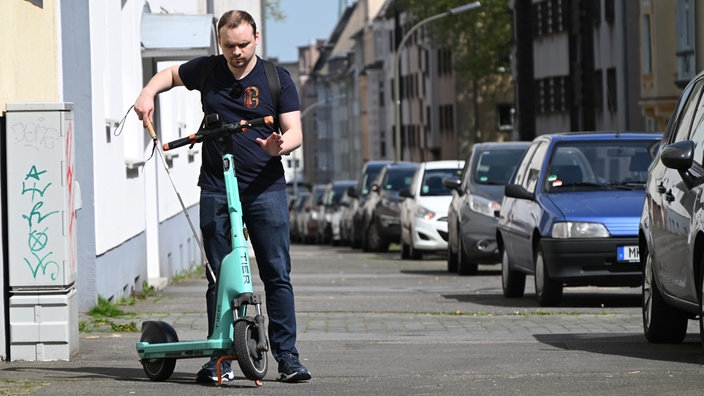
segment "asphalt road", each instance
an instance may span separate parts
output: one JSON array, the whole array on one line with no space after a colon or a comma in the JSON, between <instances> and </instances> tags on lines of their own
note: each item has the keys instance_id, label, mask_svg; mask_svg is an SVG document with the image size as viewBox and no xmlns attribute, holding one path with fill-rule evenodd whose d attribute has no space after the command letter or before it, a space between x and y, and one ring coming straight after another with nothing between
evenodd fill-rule
<instances>
[{"instance_id":1,"label":"asphalt road","mask_svg":"<svg viewBox=\"0 0 704 396\"><path fill-rule=\"evenodd\" d=\"M424 260L401 260L398 251L381 254L367 253L343 247L296 245L292 246L294 288L298 312L299 348L303 362L315 376L309 383L285 384L276 382L276 366L272 359L262 387L257 387L235 370L236 380L220 387L197 385L193 378L203 361L196 359L178 360L174 374L167 382L152 382L144 375L134 348L140 333L95 331L81 333L79 356L69 362L0 362L0 394L75 395L128 395L132 394L207 395L232 394L263 395L578 395L701 395L704 391L704 355L699 339L698 323L692 320L685 343L677 345L649 345L642 334L639 288L567 288L561 307L546 309L539 307L533 294L532 277L527 278L526 297L506 300L502 295L499 266L480 266L479 276L464 277L448 274L443 256L426 256ZM205 280L197 277L171 284L155 296L123 308L134 315L118 320L140 323L144 320L165 320L175 327L181 340L203 339L207 330L204 308Z\"/></svg>"}]
</instances>

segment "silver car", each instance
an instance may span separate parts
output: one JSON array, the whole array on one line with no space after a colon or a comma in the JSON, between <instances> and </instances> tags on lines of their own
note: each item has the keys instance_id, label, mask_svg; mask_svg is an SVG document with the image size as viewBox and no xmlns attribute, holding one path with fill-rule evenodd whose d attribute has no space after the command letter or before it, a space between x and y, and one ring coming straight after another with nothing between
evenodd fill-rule
<instances>
[{"instance_id":1,"label":"silver car","mask_svg":"<svg viewBox=\"0 0 704 396\"><path fill-rule=\"evenodd\" d=\"M461 275L473 275L477 273L479 264L490 264L499 262L501 258L496 241L497 215L501 207L504 189L531 142L495 142L474 144L462 170L462 178L445 178L444 183L453 190L448 213L448 244L447 267L449 272L456 272Z\"/></svg>"}]
</instances>

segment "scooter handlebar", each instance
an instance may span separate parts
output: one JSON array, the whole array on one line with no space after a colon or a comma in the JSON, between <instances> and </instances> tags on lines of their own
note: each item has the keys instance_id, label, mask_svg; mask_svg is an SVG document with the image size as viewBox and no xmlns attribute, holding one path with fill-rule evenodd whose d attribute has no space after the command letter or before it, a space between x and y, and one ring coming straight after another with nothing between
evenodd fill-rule
<instances>
[{"instance_id":1,"label":"scooter handlebar","mask_svg":"<svg viewBox=\"0 0 704 396\"><path fill-rule=\"evenodd\" d=\"M200 129L197 133L162 144L163 151L167 151L190 144L192 145L209 139L223 136L232 133L244 132L249 128L254 128L263 126L273 124L274 120L273 116L267 116L247 121L243 120L238 124L230 123L214 129Z\"/></svg>"}]
</instances>

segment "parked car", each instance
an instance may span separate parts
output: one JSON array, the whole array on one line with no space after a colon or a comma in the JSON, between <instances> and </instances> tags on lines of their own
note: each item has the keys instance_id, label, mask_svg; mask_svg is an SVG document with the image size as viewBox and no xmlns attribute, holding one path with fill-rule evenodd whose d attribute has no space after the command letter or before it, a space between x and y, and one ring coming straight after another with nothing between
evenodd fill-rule
<instances>
[{"instance_id":1,"label":"parked car","mask_svg":"<svg viewBox=\"0 0 704 396\"><path fill-rule=\"evenodd\" d=\"M688 320L698 318L702 345L704 345L704 233L704 209L701 205L704 177L704 73L700 73L684 89L666 128L660 152L650 169L647 180L645 201L640 222L640 237L638 245L643 269L642 306L644 334L649 342L680 343L687 333Z\"/></svg>"},{"instance_id":2,"label":"parked car","mask_svg":"<svg viewBox=\"0 0 704 396\"><path fill-rule=\"evenodd\" d=\"M537 299L541 306L554 306L560 304L564 286L582 285L603 286L640 286L642 276L638 253L638 225L644 200L645 176L662 135L653 133L564 133L538 136L533 142L517 169L512 182L506 185L498 223L498 241L502 256L502 278L503 292L506 297L521 297L524 292L526 274L533 274Z\"/></svg>"},{"instance_id":3,"label":"parked car","mask_svg":"<svg viewBox=\"0 0 704 396\"><path fill-rule=\"evenodd\" d=\"M371 191L363 207L363 246L363 251L382 252L387 251L390 243L400 243L400 209L401 199L399 191L410 186L414 173L420 164L412 162L394 162L383 167L371 185Z\"/></svg>"},{"instance_id":4,"label":"parked car","mask_svg":"<svg viewBox=\"0 0 704 396\"><path fill-rule=\"evenodd\" d=\"M452 192L447 214L448 235L447 252L447 271L463 275L475 275L478 271L479 264L497 264L501 259L496 239L496 227L504 193L504 187L508 182L531 142L493 142L473 144L460 177L447 177L443 182Z\"/></svg>"},{"instance_id":5,"label":"parked car","mask_svg":"<svg viewBox=\"0 0 704 396\"><path fill-rule=\"evenodd\" d=\"M323 196L326 188L326 184L315 184L305 204L302 216L302 224L301 237L303 243L319 243L319 230L321 226L320 212L319 208L323 205Z\"/></svg>"},{"instance_id":6,"label":"parked car","mask_svg":"<svg viewBox=\"0 0 704 396\"><path fill-rule=\"evenodd\" d=\"M298 226L302 221L301 219L305 204L310 194L310 191L299 191L298 194L289 201L289 216L290 236L291 242L298 242L302 241L302 226Z\"/></svg>"},{"instance_id":7,"label":"parked car","mask_svg":"<svg viewBox=\"0 0 704 396\"><path fill-rule=\"evenodd\" d=\"M354 186L346 190L341 197L339 203L340 208L339 213L340 235L340 239L339 243L346 246L351 244L353 208L352 206L355 199L350 195L350 189L354 190Z\"/></svg>"},{"instance_id":8,"label":"parked car","mask_svg":"<svg viewBox=\"0 0 704 396\"><path fill-rule=\"evenodd\" d=\"M445 251L447 247L447 213L452 191L443 184L443 179L447 177L457 177L461 172L465 162L461 160L449 160L447 161L433 161L421 163L414 175L410 187L401 189L399 194L403 199L401 206L400 222L401 226L401 259L421 259L423 252Z\"/></svg>"},{"instance_id":9,"label":"parked car","mask_svg":"<svg viewBox=\"0 0 704 396\"><path fill-rule=\"evenodd\" d=\"M349 187L356 185L356 180L343 180L329 182L323 195L323 204L319 209L319 217L321 221L320 233L319 237L321 243L327 243L335 245L340 242L340 207L339 202L341 197Z\"/></svg>"},{"instance_id":10,"label":"parked car","mask_svg":"<svg viewBox=\"0 0 704 396\"><path fill-rule=\"evenodd\" d=\"M371 190L371 185L383 167L392 161L369 161L364 164L356 187L350 187L348 194L350 197L348 215L352 217L349 221L350 227L350 246L354 248L362 248L364 225L364 213L363 208Z\"/></svg>"}]
</instances>

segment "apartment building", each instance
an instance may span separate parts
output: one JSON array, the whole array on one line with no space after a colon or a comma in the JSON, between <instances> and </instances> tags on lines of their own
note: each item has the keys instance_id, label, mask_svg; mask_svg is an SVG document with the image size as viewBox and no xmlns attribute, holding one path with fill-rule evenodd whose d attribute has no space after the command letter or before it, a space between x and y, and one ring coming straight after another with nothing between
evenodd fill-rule
<instances>
[{"instance_id":1,"label":"apartment building","mask_svg":"<svg viewBox=\"0 0 704 396\"><path fill-rule=\"evenodd\" d=\"M664 131L681 91L688 81L704 68L704 42L701 24L696 21L704 21L704 6L692 0L671 1L663 0L642 0L640 11L640 41L641 93L639 104L645 120L646 129L652 131Z\"/></svg>"},{"instance_id":2,"label":"apartment building","mask_svg":"<svg viewBox=\"0 0 704 396\"><path fill-rule=\"evenodd\" d=\"M515 39L513 73L515 78L517 101L517 129L516 138L527 141L540 134L563 131L594 130L642 130L645 123L637 105L640 95L639 47L632 44L639 42L639 3L632 1L598 0L536 0L532 1L512 1Z\"/></svg>"}]
</instances>

